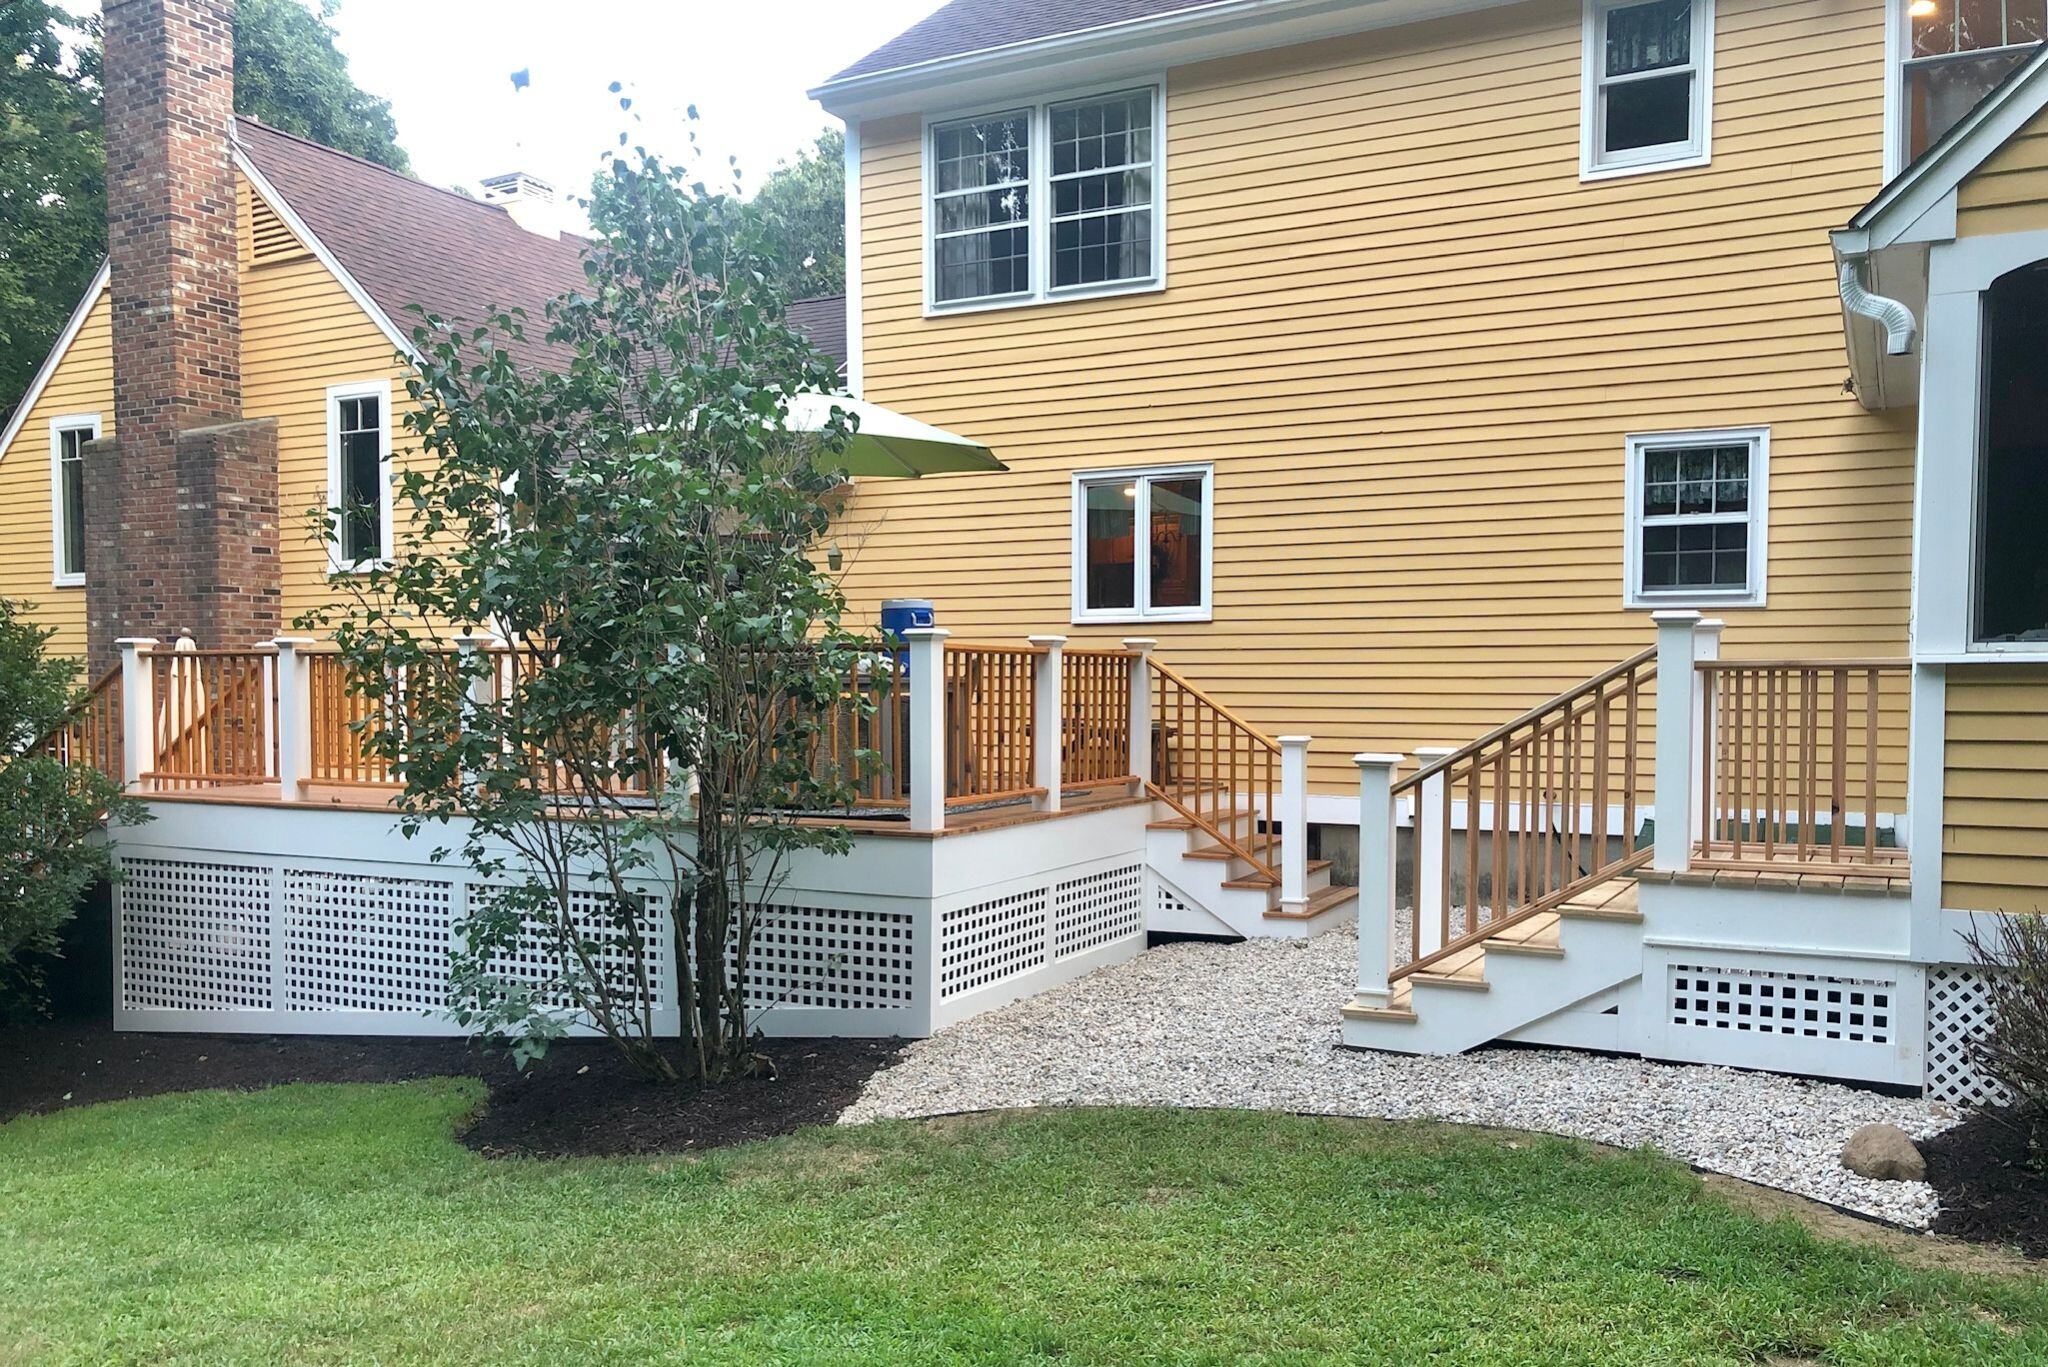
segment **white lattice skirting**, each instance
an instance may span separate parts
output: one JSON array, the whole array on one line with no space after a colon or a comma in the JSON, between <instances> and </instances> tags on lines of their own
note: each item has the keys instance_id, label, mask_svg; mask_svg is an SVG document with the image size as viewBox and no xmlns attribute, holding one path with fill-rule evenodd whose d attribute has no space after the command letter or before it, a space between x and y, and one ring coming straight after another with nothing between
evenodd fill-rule
<instances>
[{"instance_id":1,"label":"white lattice skirting","mask_svg":"<svg viewBox=\"0 0 2048 1367\"><path fill-rule=\"evenodd\" d=\"M2005 1090L1977 1067L1970 1053L1972 1043L1988 1031L1994 1017L1990 971L1974 966L1945 965L1929 969L1927 986L1926 1095L1962 1107L2004 1104L2009 1098Z\"/></svg>"}]
</instances>

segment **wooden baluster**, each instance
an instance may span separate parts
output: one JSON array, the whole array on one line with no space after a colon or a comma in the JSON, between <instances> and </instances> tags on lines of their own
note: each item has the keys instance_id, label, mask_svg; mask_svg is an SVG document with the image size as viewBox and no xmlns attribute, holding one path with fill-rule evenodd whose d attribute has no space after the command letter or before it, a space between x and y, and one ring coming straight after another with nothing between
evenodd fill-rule
<instances>
[{"instance_id":1,"label":"wooden baluster","mask_svg":"<svg viewBox=\"0 0 2048 1367\"><path fill-rule=\"evenodd\" d=\"M1879 672L1873 668L1867 672L1866 704L1865 799L1865 820L1862 850L1862 863L1874 864L1876 860L1879 742Z\"/></svg>"},{"instance_id":2,"label":"wooden baluster","mask_svg":"<svg viewBox=\"0 0 2048 1367\"><path fill-rule=\"evenodd\" d=\"M1833 698L1831 810L1831 859L1838 865L1843 859L1847 793L1848 699L1848 671L1839 667L1830 670L1833 680Z\"/></svg>"}]
</instances>

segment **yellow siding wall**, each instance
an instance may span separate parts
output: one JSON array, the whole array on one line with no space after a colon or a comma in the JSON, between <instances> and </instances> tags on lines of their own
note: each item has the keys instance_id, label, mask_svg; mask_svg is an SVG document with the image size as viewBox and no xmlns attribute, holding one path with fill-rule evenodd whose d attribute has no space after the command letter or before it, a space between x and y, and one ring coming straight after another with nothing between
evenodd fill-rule
<instances>
[{"instance_id":1,"label":"yellow siding wall","mask_svg":"<svg viewBox=\"0 0 2048 1367\"><path fill-rule=\"evenodd\" d=\"M1721 0L1712 166L1587 184L1578 180L1581 4L1543 1L1168 73L1168 290L1156 294L929 319L921 317L920 120L910 116L865 124L861 173L866 397L991 443L1011 474L862 484L841 532L856 614L888 595L932 596L956 638L1000 638L1066 628L1077 641L1152 634L1171 661L1271 733L1312 733L1318 790L1344 791L1352 752L1468 740L1529 704L1653 643L1647 614L1621 609L1625 433L1763 424L1772 428L1770 606L1727 612L1729 655L1902 656L1906 636L1914 414L1867 414L1850 395L1828 238L1881 184L1884 11L1880 0ZM1217 507L1213 624L1070 628L1070 477L1081 469L1213 460ZM1903 697L1887 725L1887 760L1904 765Z\"/></svg>"},{"instance_id":2,"label":"yellow siding wall","mask_svg":"<svg viewBox=\"0 0 2048 1367\"><path fill-rule=\"evenodd\" d=\"M50 419L93 412L100 416L102 438L115 435L109 299L104 293L88 314L65 357L26 418L13 442L0 455L0 597L33 603L37 622L58 629L50 648L59 653L81 656L85 653L85 590L80 587L53 588L52 508Z\"/></svg>"},{"instance_id":3,"label":"yellow siding wall","mask_svg":"<svg viewBox=\"0 0 2048 1367\"><path fill-rule=\"evenodd\" d=\"M1952 667L1947 680L1943 881L1943 906L1961 911L2048 911L2048 668L2035 665Z\"/></svg>"},{"instance_id":4,"label":"yellow siding wall","mask_svg":"<svg viewBox=\"0 0 2048 1367\"><path fill-rule=\"evenodd\" d=\"M2037 114L2025 127L1970 175L1958 189L1957 233L1963 237L2048 228L2048 113Z\"/></svg>"},{"instance_id":5,"label":"yellow siding wall","mask_svg":"<svg viewBox=\"0 0 2048 1367\"><path fill-rule=\"evenodd\" d=\"M405 368L395 360L394 346L310 252L262 266L250 264L250 186L240 187L244 413L251 418L279 419L282 571L285 621L328 600L325 546L309 531L308 512L327 506L326 390L329 386L388 377L393 382L393 449L404 449ZM62 414L100 412L105 436L114 435L109 304L103 299L91 314L14 443L0 460L0 595L37 603L36 619L59 628L54 648L75 655L84 653L84 589L52 589L48 419Z\"/></svg>"}]
</instances>

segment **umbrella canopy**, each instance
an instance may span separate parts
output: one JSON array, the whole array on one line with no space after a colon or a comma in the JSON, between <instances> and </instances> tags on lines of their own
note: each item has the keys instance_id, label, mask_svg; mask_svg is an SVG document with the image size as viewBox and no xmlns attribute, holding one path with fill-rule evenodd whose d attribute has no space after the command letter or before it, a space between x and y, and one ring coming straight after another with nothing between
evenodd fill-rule
<instances>
[{"instance_id":1,"label":"umbrella canopy","mask_svg":"<svg viewBox=\"0 0 2048 1367\"><path fill-rule=\"evenodd\" d=\"M823 432L828 426L832 409L839 408L858 421L856 431L837 460L855 477L914 478L932 474L998 472L1008 469L987 447L875 404L843 396L810 393L793 396L787 403L787 427L794 432Z\"/></svg>"}]
</instances>

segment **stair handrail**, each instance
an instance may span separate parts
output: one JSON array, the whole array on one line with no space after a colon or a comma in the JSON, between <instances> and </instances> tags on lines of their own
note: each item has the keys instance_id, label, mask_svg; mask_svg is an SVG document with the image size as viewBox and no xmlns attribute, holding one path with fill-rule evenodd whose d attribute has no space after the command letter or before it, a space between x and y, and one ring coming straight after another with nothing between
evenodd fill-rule
<instances>
[{"instance_id":1,"label":"stair handrail","mask_svg":"<svg viewBox=\"0 0 2048 1367\"><path fill-rule=\"evenodd\" d=\"M1154 728L1162 727L1166 719L1165 694L1169 682L1228 725L1232 736L1243 741L1248 748L1269 755L1263 785L1266 801L1265 816L1270 823L1275 817L1278 787L1274 771L1282 751L1278 741L1262 732L1171 667L1151 656L1148 663L1158 680L1159 705L1154 708ZM1154 775L1145 781L1146 792L1169 806L1231 854L1252 867L1257 874L1280 884L1281 872L1277 865L1228 832L1221 823L1200 812L1199 787L1191 804L1160 782L1156 766ZM1253 780L1249 761L1245 777ZM1164 749L1154 740L1155 752ZM1233 786L1237 775L1233 764Z\"/></svg>"},{"instance_id":2,"label":"stair handrail","mask_svg":"<svg viewBox=\"0 0 2048 1367\"><path fill-rule=\"evenodd\" d=\"M109 776L118 781L122 778L122 668L117 664L101 674L77 701L68 708L61 719L27 749L26 753L56 757L68 767L78 761L77 749L83 741L89 717L103 707L114 715L101 729L107 738L112 764Z\"/></svg>"},{"instance_id":3,"label":"stair handrail","mask_svg":"<svg viewBox=\"0 0 2048 1367\"><path fill-rule=\"evenodd\" d=\"M1507 791L1510 757L1520 757L1523 767L1514 799L1535 795L1535 803L1523 802L1522 826L1511 832L1497 796L1495 809L1492 906L1502 907L1504 883L1515 882L1519 896L1499 914L1481 921L1478 888L1478 811L1468 797L1466 927L1456 937L1445 932L1442 945L1427 954L1413 953L1406 964L1388 967L1388 983L1394 983L1563 904L1589 888L1651 862L1652 849L1634 849L1638 744L1643 732L1640 694L1656 676L1658 650L1653 648L1637 654L1531 708L1471 742L1436 759L1390 789L1390 797L1415 794L1417 833L1431 814L1422 812L1424 784L1439 777L1445 782L1443 805L1448 808L1458 778L1477 779L1476 765L1498 746L1495 794ZM1618 833L1606 830L1605 805L1609 755L1596 753L1592 762L1600 768L1590 796L1600 810L1596 832L1578 831L1577 816L1589 793L1580 790L1578 755L1566 757L1563 777L1570 801L1558 803L1547 788L1539 792L1530 751L1540 744L1558 742L1574 726L1595 715L1596 752L1609 736L1604 709L1616 699L1628 702L1628 721L1622 749L1624 821ZM1590 834L1595 847L1591 867L1582 873L1560 856L1560 873L1577 873L1530 896L1527 840L1570 840L1575 853L1580 839ZM1418 848L1411 945L1419 950L1425 902L1422 880L1429 875ZM1450 846L1447 829L1440 844L1443 872L1442 914L1448 923ZM1523 844L1518 870L1506 867L1506 839ZM1622 853L1610 857L1603 846L1618 834ZM1564 814L1570 829L1560 829L1550 812ZM1618 680L1631 692L1609 693ZM1533 828L1528 806L1538 807ZM1548 882L1548 852L1541 873Z\"/></svg>"}]
</instances>

